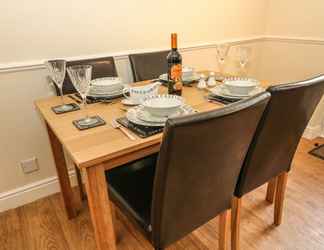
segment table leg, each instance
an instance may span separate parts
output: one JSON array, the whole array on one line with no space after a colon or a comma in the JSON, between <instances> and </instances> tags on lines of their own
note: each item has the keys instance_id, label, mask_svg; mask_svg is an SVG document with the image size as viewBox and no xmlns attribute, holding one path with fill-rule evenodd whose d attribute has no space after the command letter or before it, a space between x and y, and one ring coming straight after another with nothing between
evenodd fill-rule
<instances>
[{"instance_id":1,"label":"table leg","mask_svg":"<svg viewBox=\"0 0 324 250\"><path fill-rule=\"evenodd\" d=\"M77 216L77 208L75 198L73 194L73 192L70 181L67 167L65 159L62 145L50 127L46 124L50 142L55 163L57 173L65 207L68 218L71 219Z\"/></svg>"},{"instance_id":2,"label":"table leg","mask_svg":"<svg viewBox=\"0 0 324 250\"><path fill-rule=\"evenodd\" d=\"M82 201L86 200L86 195L84 190L84 186L82 180L81 171L78 167L78 166L75 165L75 168L76 174L79 190L80 197L81 201Z\"/></svg>"},{"instance_id":3,"label":"table leg","mask_svg":"<svg viewBox=\"0 0 324 250\"><path fill-rule=\"evenodd\" d=\"M92 222L94 227L96 243L99 250L116 250L115 235L112 218L112 210L110 206L104 167L103 165L95 165L97 166L89 167L84 169L85 175L84 175L86 183L86 190L88 199L88 203Z\"/></svg>"}]
</instances>

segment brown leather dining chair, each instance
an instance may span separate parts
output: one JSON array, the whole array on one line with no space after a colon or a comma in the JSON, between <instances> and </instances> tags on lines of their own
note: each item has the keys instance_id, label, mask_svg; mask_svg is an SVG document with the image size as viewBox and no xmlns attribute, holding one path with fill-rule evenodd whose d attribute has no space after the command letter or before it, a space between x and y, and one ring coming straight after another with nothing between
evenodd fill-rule
<instances>
[{"instance_id":1,"label":"brown leather dining chair","mask_svg":"<svg viewBox=\"0 0 324 250\"><path fill-rule=\"evenodd\" d=\"M133 162L106 172L111 200L137 225L156 249L163 249L182 238L218 215L220 215L220 235L219 239L220 249L226 249L226 232L227 212L230 208L234 190L242 164L260 118L270 97L269 93L265 92L254 97L228 106L218 110L170 119L167 121L159 154L152 155L141 160Z\"/></svg>"},{"instance_id":2,"label":"brown leather dining chair","mask_svg":"<svg viewBox=\"0 0 324 250\"><path fill-rule=\"evenodd\" d=\"M291 163L299 142L306 127L312 115L324 92L324 75L322 75L311 79L295 83L278 85L270 87L266 90L271 93L271 98L259 124L243 165L235 191L235 197L233 201L232 214L232 245L233 249L239 249L239 230L241 201L243 196L258 187L268 182L267 200L272 203L275 199L274 220L274 224L278 226L282 220L283 205L288 173L291 168Z\"/></svg>"},{"instance_id":3,"label":"brown leather dining chair","mask_svg":"<svg viewBox=\"0 0 324 250\"><path fill-rule=\"evenodd\" d=\"M130 61L133 74L134 82L136 82L158 78L161 74L166 73L168 69L167 64L167 59L166 59L169 52L170 51L160 51L158 52L152 52L148 53L136 54L129 55L129 59Z\"/></svg>"},{"instance_id":4,"label":"brown leather dining chair","mask_svg":"<svg viewBox=\"0 0 324 250\"><path fill-rule=\"evenodd\" d=\"M92 79L100 78L105 77L115 77L117 76L117 72L115 64L114 59L113 57L105 57L103 58L97 58L81 60L73 61L68 61L67 63L67 67L77 65L83 65L88 64L93 66L92 73ZM63 84L63 94L68 94L75 93L76 91L67 73ZM57 95L59 95L59 90L55 84L54 85L56 89Z\"/></svg>"}]
</instances>

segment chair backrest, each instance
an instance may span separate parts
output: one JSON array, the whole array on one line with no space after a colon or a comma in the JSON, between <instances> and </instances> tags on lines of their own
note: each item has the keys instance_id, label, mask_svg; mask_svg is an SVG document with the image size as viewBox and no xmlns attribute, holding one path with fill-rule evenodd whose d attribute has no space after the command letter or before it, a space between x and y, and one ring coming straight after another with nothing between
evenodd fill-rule
<instances>
[{"instance_id":1,"label":"chair backrest","mask_svg":"<svg viewBox=\"0 0 324 250\"><path fill-rule=\"evenodd\" d=\"M98 58L82 60L72 61L68 61L67 63L67 67L77 65L83 65L88 64L93 66L92 73L92 79L100 78L105 77L116 77L117 75L117 71L115 65L114 58L112 57L106 57L104 58ZM68 94L75 93L76 91L72 83L68 74L66 74L63 86L63 94ZM57 94L58 95L59 95L59 91L56 85L55 86Z\"/></svg>"},{"instance_id":2,"label":"chair backrest","mask_svg":"<svg viewBox=\"0 0 324 250\"><path fill-rule=\"evenodd\" d=\"M260 118L270 97L269 93L265 92L252 98L229 105L222 109L168 120L166 124L155 175L151 216L152 224L152 241L155 247L163 248L183 237L230 207L233 194L242 164Z\"/></svg>"},{"instance_id":3,"label":"chair backrest","mask_svg":"<svg viewBox=\"0 0 324 250\"><path fill-rule=\"evenodd\" d=\"M135 54L129 55L129 57L132 69L134 81L136 82L158 78L161 74L166 73L167 73L168 68L167 63L167 59L166 59L169 52L170 51L159 51L161 52L156 52L139 54Z\"/></svg>"},{"instance_id":4,"label":"chair backrest","mask_svg":"<svg viewBox=\"0 0 324 250\"><path fill-rule=\"evenodd\" d=\"M265 111L258 127L252 143L250 147L243 167L241 171L239 180L236 188L235 195L240 197L267 182L272 178L283 172L290 170L292 160L301 137L312 115L324 92L324 75L312 79L295 83L272 86L266 90L271 93L271 99Z\"/></svg>"}]
</instances>

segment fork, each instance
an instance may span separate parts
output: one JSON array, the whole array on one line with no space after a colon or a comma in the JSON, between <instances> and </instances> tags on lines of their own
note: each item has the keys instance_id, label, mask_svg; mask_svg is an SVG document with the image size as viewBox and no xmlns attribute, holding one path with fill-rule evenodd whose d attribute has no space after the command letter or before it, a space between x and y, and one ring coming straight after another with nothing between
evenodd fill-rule
<instances>
[{"instance_id":1,"label":"fork","mask_svg":"<svg viewBox=\"0 0 324 250\"><path fill-rule=\"evenodd\" d=\"M132 140L136 140L136 138L132 135L114 119L111 122L112 127L116 129L120 129L128 138Z\"/></svg>"}]
</instances>

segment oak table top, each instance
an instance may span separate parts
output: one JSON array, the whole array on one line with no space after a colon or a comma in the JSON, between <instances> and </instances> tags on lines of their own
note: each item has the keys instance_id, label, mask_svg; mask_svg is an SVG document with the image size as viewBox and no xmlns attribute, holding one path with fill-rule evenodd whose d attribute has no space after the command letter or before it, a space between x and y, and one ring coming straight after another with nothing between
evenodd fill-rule
<instances>
[{"instance_id":1,"label":"oak table top","mask_svg":"<svg viewBox=\"0 0 324 250\"><path fill-rule=\"evenodd\" d=\"M91 165L102 163L132 152L156 145L158 147L162 138L162 133L142 139L135 135L136 141L129 140L122 132L112 127L110 123L112 119L125 116L125 106L119 102L112 104L99 103L87 105L89 115L98 115L106 121L106 125L82 131L79 131L71 122L81 118L85 115L82 110L57 115L50 108L61 103L61 98L57 96L35 101L36 107L48 125L69 154L73 161L79 168L93 166ZM195 109L200 112L212 110L224 106L223 104L212 103L207 101L205 97L207 94L207 90L200 90L194 87L183 87L183 96L187 104L191 105ZM161 86L159 91L162 93L167 93L167 87ZM66 102L74 102L65 96ZM146 82L136 84L145 84Z\"/></svg>"}]
</instances>

